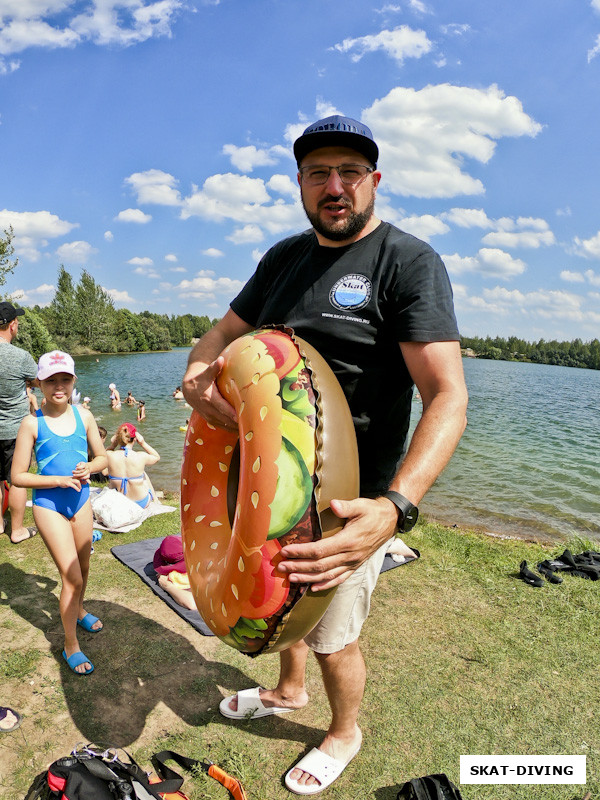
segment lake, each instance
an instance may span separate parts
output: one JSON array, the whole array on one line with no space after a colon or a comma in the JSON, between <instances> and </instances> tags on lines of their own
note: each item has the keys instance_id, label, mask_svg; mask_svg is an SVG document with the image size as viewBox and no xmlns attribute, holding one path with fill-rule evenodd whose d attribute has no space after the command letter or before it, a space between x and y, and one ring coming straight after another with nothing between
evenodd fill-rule
<instances>
[{"instance_id":1,"label":"lake","mask_svg":"<svg viewBox=\"0 0 600 800\"><path fill-rule=\"evenodd\" d=\"M598 455L600 422L600 371L476 359L463 359L470 398L467 429L450 464L420 505L423 514L447 524L479 528L492 533L553 541L578 536L600 541L600 460ZM192 413L184 402L174 400L171 395L182 379L190 349L179 348L163 353L88 356L75 358L80 392L91 397L93 414L111 435L121 422L136 422L136 409L124 406L120 412L110 411L108 383L115 382L123 399L130 389L135 397L146 401L147 419L139 425L143 436L161 453L161 461L148 471L156 488L178 491L184 434L180 429ZM412 428L417 424L421 408L420 401L414 400Z\"/></svg>"}]
</instances>

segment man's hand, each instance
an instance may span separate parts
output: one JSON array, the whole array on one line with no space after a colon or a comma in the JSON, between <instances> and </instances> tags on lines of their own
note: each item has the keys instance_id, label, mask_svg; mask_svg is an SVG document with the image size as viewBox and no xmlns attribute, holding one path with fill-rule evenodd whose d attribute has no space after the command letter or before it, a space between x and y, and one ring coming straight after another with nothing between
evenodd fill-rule
<instances>
[{"instance_id":1,"label":"man's hand","mask_svg":"<svg viewBox=\"0 0 600 800\"><path fill-rule=\"evenodd\" d=\"M310 583L313 591L328 589L341 584L383 544L393 536L397 521L397 509L387 498L368 499L358 498L351 501L331 500L331 508L337 517L347 520L344 528L332 536L312 543L286 545L280 552L282 560L277 567L278 571L286 573L291 583Z\"/></svg>"},{"instance_id":2,"label":"man's hand","mask_svg":"<svg viewBox=\"0 0 600 800\"><path fill-rule=\"evenodd\" d=\"M183 380L182 390L187 401L206 421L215 426L229 430L237 431L238 425L235 409L225 400L217 388L216 381L222 369L224 362L224 358L220 356L208 366L199 362L190 364Z\"/></svg>"}]
</instances>

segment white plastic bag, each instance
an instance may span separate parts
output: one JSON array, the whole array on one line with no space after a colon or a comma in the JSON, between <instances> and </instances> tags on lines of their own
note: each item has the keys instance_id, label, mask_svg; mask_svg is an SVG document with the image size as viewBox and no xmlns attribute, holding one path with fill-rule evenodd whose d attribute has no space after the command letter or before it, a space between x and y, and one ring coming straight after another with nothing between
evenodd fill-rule
<instances>
[{"instance_id":1,"label":"white plastic bag","mask_svg":"<svg viewBox=\"0 0 600 800\"><path fill-rule=\"evenodd\" d=\"M133 529L149 516L147 510L142 508L136 503L115 489L105 487L101 492L91 498L91 503L94 516L98 523L110 531L118 532Z\"/></svg>"}]
</instances>

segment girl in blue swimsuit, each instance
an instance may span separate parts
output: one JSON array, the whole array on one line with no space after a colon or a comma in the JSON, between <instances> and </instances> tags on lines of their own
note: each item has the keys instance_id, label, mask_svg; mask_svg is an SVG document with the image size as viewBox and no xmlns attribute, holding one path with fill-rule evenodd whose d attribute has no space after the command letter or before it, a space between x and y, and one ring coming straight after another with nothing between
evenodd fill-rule
<instances>
[{"instance_id":1,"label":"girl in blue swimsuit","mask_svg":"<svg viewBox=\"0 0 600 800\"><path fill-rule=\"evenodd\" d=\"M37 376L45 401L43 409L24 419L18 433L12 467L12 481L14 485L32 489L33 516L40 533L59 570L62 583L59 606L65 635L63 656L70 668L78 675L89 674L95 668L80 649L77 636L78 626L94 634L102 629L101 620L84 611L83 602L88 577L93 525L93 519L89 494L89 473L101 471L107 466L107 459L94 417L87 409L69 404L76 378L73 359L66 353L55 351L44 355L39 359ZM37 474L29 473L29 467L33 451L37 462ZM88 463L88 445L94 457Z\"/></svg>"}]
</instances>

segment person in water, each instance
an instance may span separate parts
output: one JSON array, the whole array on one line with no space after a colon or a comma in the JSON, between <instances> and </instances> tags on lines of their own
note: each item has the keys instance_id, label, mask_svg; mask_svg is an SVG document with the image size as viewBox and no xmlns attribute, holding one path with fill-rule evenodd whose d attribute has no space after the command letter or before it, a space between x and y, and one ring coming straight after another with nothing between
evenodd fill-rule
<instances>
[{"instance_id":1,"label":"person in water","mask_svg":"<svg viewBox=\"0 0 600 800\"><path fill-rule=\"evenodd\" d=\"M116 387L114 383L109 384L109 388L111 392L110 397L110 405L111 409L116 410L121 410L121 401L120 394Z\"/></svg>"},{"instance_id":2,"label":"person in water","mask_svg":"<svg viewBox=\"0 0 600 800\"><path fill-rule=\"evenodd\" d=\"M12 467L12 484L32 491L33 516L39 531L59 571L62 584L59 604L64 633L63 657L72 671L79 675L86 675L94 671L93 663L81 652L77 635L79 628L95 634L103 628L102 621L84 610L84 597L88 578L93 526L89 487L90 474L106 468L107 460L96 422L90 411L69 403L76 380L73 359L66 352L55 351L42 355L38 364L37 378L45 401L43 408L23 420L18 433ZM28 471L33 452L37 463L37 475ZM93 457L88 461L88 447Z\"/></svg>"},{"instance_id":3,"label":"person in water","mask_svg":"<svg viewBox=\"0 0 600 800\"><path fill-rule=\"evenodd\" d=\"M157 463L160 459L158 452L148 444L132 423L123 423L117 430L107 451L109 487L116 489L145 509L154 498L153 492L149 490L145 471L146 467ZM143 448L144 452L133 451L133 447L136 442Z\"/></svg>"}]
</instances>

